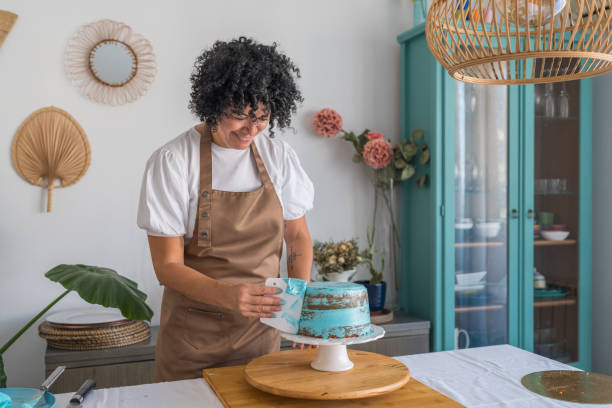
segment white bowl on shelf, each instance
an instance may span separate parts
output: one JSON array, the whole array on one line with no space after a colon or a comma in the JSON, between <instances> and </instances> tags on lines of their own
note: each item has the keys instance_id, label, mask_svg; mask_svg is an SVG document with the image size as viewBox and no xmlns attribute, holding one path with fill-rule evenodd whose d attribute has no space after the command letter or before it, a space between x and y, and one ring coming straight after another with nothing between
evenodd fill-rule
<instances>
[{"instance_id":1,"label":"white bowl on shelf","mask_svg":"<svg viewBox=\"0 0 612 408\"><path fill-rule=\"evenodd\" d=\"M484 278L488 271L479 271L481 272L466 273L456 274L456 281L459 286L464 286L475 285L479 283Z\"/></svg>"},{"instance_id":2,"label":"white bowl on shelf","mask_svg":"<svg viewBox=\"0 0 612 408\"><path fill-rule=\"evenodd\" d=\"M544 240L555 241L560 241L564 240L569 236L570 232L568 231L541 231L540 233L542 237Z\"/></svg>"},{"instance_id":3,"label":"white bowl on shelf","mask_svg":"<svg viewBox=\"0 0 612 408\"><path fill-rule=\"evenodd\" d=\"M458 285L460 284L455 285L455 293L459 295L473 295L478 294L483 292L485 288L485 283L478 283L480 284L470 285Z\"/></svg>"},{"instance_id":4,"label":"white bowl on shelf","mask_svg":"<svg viewBox=\"0 0 612 408\"><path fill-rule=\"evenodd\" d=\"M463 218L455 221L455 229L462 230L469 230L473 228L473 220L469 218Z\"/></svg>"},{"instance_id":5,"label":"white bowl on shelf","mask_svg":"<svg viewBox=\"0 0 612 408\"><path fill-rule=\"evenodd\" d=\"M488 238L493 238L497 236L501 228L501 222L482 222L476 224L476 229L479 235Z\"/></svg>"}]
</instances>

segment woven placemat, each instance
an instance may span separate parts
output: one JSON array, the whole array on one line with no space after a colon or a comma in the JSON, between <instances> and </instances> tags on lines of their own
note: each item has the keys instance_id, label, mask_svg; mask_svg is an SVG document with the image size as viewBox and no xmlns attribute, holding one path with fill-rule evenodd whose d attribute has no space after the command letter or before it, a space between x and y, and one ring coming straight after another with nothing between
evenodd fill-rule
<instances>
[{"instance_id":1,"label":"woven placemat","mask_svg":"<svg viewBox=\"0 0 612 408\"><path fill-rule=\"evenodd\" d=\"M50 325L47 321L39 325L39 335L48 341L49 346L60 349L75 350L87 350L108 348L126 346L144 341L150 339L150 329L147 323L142 321L131 321L131 323L120 326L114 326L106 328L97 328L59 329Z\"/></svg>"},{"instance_id":2,"label":"woven placemat","mask_svg":"<svg viewBox=\"0 0 612 408\"><path fill-rule=\"evenodd\" d=\"M64 339L69 338L80 339L110 337L119 337L139 331L144 329L148 329L148 325L144 322L140 321L131 321L130 323L120 326L113 326L102 328L76 328L62 329L49 325L48 322L43 322L39 327L39 332L41 337L49 339Z\"/></svg>"},{"instance_id":3,"label":"woven placemat","mask_svg":"<svg viewBox=\"0 0 612 408\"><path fill-rule=\"evenodd\" d=\"M57 349L70 350L74 351L85 350L92 350L107 349L112 348L123 347L135 344L149 340L151 334L147 334L141 337L127 338L117 342L106 344L89 344L85 345L70 343L63 343L51 341L47 341L49 346Z\"/></svg>"}]
</instances>

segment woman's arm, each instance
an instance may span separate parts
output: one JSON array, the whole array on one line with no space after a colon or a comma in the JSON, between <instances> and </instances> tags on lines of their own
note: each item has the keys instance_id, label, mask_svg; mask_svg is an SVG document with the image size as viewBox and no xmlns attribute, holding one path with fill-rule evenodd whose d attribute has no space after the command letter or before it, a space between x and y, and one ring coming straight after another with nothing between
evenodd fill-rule
<instances>
[{"instance_id":1,"label":"woman's arm","mask_svg":"<svg viewBox=\"0 0 612 408\"><path fill-rule=\"evenodd\" d=\"M312 244L308 228L304 216L295 220L285 221L285 230L284 237L286 244L287 252L286 256L287 260L287 268L289 277L302 279L310 282L313 254ZM293 342L291 347L296 348L304 349L305 345L300 343ZM317 348L317 346L311 345L306 345L306 348Z\"/></svg>"},{"instance_id":2,"label":"woman's arm","mask_svg":"<svg viewBox=\"0 0 612 408\"><path fill-rule=\"evenodd\" d=\"M184 242L183 237L160 237L148 235L148 239L154 268L158 279L161 284L184 295L193 300L237 311L247 317L273 317L275 311L281 310L279 304L280 298L265 295L277 294L276 288L259 285L231 285L209 277L189 267L184 264Z\"/></svg>"},{"instance_id":3,"label":"woman's arm","mask_svg":"<svg viewBox=\"0 0 612 408\"><path fill-rule=\"evenodd\" d=\"M312 244L305 216L295 220L285 221L285 229L284 238L286 243L287 255L286 253L287 263L288 277L297 278L310 281L313 257L313 251Z\"/></svg>"}]
</instances>

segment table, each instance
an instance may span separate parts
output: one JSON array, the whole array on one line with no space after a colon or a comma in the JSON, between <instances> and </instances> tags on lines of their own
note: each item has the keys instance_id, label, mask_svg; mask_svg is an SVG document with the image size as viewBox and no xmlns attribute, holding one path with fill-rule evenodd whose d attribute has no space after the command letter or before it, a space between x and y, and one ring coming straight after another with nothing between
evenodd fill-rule
<instances>
[{"instance_id":1,"label":"table","mask_svg":"<svg viewBox=\"0 0 612 408\"><path fill-rule=\"evenodd\" d=\"M575 368L508 345L501 345L462 350L438 352L395 357L410 368L412 377L458 402L468 407L487 408L507 408L514 407L529 408L542 407L549 408L565 407L612 408L612 405L596 405L569 403L546 398L535 394L522 387L520 380L523 375L537 371ZM179 381L95 390L86 399L84 408L128 407L132 408L149 407L207 407L222 408L223 406L203 378ZM58 407L63 408L72 394L57 394Z\"/></svg>"},{"instance_id":2,"label":"table","mask_svg":"<svg viewBox=\"0 0 612 408\"><path fill-rule=\"evenodd\" d=\"M99 388L108 388L120 386L145 384L153 382L153 375L156 341L159 326L152 326L151 331L151 338L147 341L129 346L109 349L80 351L59 350L48 347L45 354L45 372L47 377L58 365L66 366L66 370L53 386L52 390L57 393L63 393L76 390L88 378L95 378ZM385 329L384 338L368 343L350 346L350 348L373 352L389 356L404 355L424 353L429 350L430 322L412 317L396 311L394 321L379 325ZM282 338L281 343L281 350L290 349L292 343Z\"/></svg>"}]
</instances>

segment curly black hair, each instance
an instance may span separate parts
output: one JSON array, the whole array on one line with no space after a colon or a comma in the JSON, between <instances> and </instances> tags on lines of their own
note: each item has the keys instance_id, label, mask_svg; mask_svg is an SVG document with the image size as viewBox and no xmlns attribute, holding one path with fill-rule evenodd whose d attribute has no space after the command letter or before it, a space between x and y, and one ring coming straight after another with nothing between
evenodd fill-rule
<instances>
[{"instance_id":1,"label":"curly black hair","mask_svg":"<svg viewBox=\"0 0 612 408\"><path fill-rule=\"evenodd\" d=\"M300 78L300 71L288 57L277 50L278 44L264 45L244 36L228 42L216 41L212 47L206 50L197 58L191 77L191 90L189 108L200 120L214 127L225 110L231 108L241 112L249 106L254 113L260 102L270 111L269 133L274 138L274 126L281 129L291 126L291 114L296 112L298 102L303 102L303 98L296 84L296 78Z\"/></svg>"}]
</instances>

